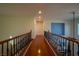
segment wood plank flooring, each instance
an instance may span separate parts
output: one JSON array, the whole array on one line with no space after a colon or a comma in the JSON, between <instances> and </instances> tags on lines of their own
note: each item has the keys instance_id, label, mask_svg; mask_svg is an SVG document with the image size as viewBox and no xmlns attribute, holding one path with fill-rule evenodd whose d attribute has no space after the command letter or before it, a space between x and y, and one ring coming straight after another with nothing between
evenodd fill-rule
<instances>
[{"instance_id":1,"label":"wood plank flooring","mask_svg":"<svg viewBox=\"0 0 79 59\"><path fill-rule=\"evenodd\" d=\"M39 35L38 37L37 35L35 39L33 39L32 43L28 49L26 53L26 56L54 56L55 55L51 49L50 48L45 41L44 36Z\"/></svg>"}]
</instances>

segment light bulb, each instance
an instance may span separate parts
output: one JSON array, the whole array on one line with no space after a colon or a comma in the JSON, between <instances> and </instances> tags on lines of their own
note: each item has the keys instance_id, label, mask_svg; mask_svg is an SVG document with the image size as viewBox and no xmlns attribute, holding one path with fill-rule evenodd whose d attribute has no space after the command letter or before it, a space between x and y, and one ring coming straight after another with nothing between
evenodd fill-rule
<instances>
[{"instance_id":1,"label":"light bulb","mask_svg":"<svg viewBox=\"0 0 79 59\"><path fill-rule=\"evenodd\" d=\"M40 9L38 13L41 14L42 12Z\"/></svg>"},{"instance_id":2,"label":"light bulb","mask_svg":"<svg viewBox=\"0 0 79 59\"><path fill-rule=\"evenodd\" d=\"M11 39L12 37L13 36L8 37Z\"/></svg>"}]
</instances>

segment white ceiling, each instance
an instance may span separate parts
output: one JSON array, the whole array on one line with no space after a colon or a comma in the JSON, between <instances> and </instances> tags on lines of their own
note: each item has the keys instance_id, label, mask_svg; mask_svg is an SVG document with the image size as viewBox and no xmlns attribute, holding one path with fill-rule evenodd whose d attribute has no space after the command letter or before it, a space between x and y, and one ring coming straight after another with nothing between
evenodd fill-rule
<instances>
[{"instance_id":1,"label":"white ceiling","mask_svg":"<svg viewBox=\"0 0 79 59\"><path fill-rule=\"evenodd\" d=\"M19 16L23 15L32 17L36 17L34 16L37 15L38 10L42 10L43 14L42 15L47 19L51 19L49 20L54 19L58 19L63 20L72 18L72 13L70 12L75 11L76 13L76 17L78 17L79 16L78 12L79 14L79 4L75 3L77 4L63 4L65 3L61 4L52 4L54 3L50 4L32 4L34 3L31 4L27 3L29 4L25 3L27 4L0 4L0 16L1 14L4 15L21 15Z\"/></svg>"}]
</instances>

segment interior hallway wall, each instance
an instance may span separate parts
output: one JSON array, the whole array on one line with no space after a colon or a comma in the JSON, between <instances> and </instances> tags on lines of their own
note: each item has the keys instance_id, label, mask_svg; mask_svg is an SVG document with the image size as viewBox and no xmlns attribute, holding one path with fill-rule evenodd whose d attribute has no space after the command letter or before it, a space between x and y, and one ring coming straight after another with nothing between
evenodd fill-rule
<instances>
[{"instance_id":1,"label":"interior hallway wall","mask_svg":"<svg viewBox=\"0 0 79 59\"><path fill-rule=\"evenodd\" d=\"M12 16L10 15L6 16L8 15L2 15L4 16L0 16L0 40L4 40L9 38L9 36L13 36L14 37L18 35L23 34L28 32L32 29L34 28L33 25L33 19L31 17L21 16L23 15L20 16L16 15L18 16L13 16L12 14Z\"/></svg>"},{"instance_id":2,"label":"interior hallway wall","mask_svg":"<svg viewBox=\"0 0 79 59\"><path fill-rule=\"evenodd\" d=\"M72 24L71 20L61 20L55 19L57 20L46 20L45 23L45 29L46 31L50 31L51 33L51 23L65 23L65 36L72 36L72 29L71 31L72 27L71 29Z\"/></svg>"},{"instance_id":3,"label":"interior hallway wall","mask_svg":"<svg viewBox=\"0 0 79 59\"><path fill-rule=\"evenodd\" d=\"M75 25L75 38L78 39L79 39L78 30L79 18L76 18Z\"/></svg>"}]
</instances>

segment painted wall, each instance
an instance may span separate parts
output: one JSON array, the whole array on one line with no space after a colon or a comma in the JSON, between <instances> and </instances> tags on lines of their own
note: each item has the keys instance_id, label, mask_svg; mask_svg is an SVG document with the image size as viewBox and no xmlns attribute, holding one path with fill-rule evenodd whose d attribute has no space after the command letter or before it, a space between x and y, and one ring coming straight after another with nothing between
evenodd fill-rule
<instances>
[{"instance_id":1,"label":"painted wall","mask_svg":"<svg viewBox=\"0 0 79 59\"><path fill-rule=\"evenodd\" d=\"M4 40L9 38L9 36L13 36L13 37L21 34L29 32L31 29L32 31L32 38L35 38L34 31L34 18L29 16L21 15L0 15L0 40ZM65 23L65 36L71 36L72 32L71 34L71 21L69 20L57 20L59 19L55 20L46 20L45 18L44 23L44 30L49 31L47 30L51 31L51 23L55 22L54 23L56 22L61 23Z\"/></svg>"},{"instance_id":2,"label":"painted wall","mask_svg":"<svg viewBox=\"0 0 79 59\"><path fill-rule=\"evenodd\" d=\"M75 38L78 39L79 39L78 30L78 28L79 18L76 18L75 21L75 28L74 26L75 32ZM71 35L73 38L73 21L71 20L70 22L71 24L70 29Z\"/></svg>"},{"instance_id":3,"label":"painted wall","mask_svg":"<svg viewBox=\"0 0 79 59\"><path fill-rule=\"evenodd\" d=\"M21 34L29 32L30 30L34 28L33 25L33 19L30 17L28 17L20 15L19 16L17 15L13 16L15 15L2 15L4 16L0 16L0 30L1 28L0 33L0 40L7 39L10 37L8 36L13 36L13 37Z\"/></svg>"},{"instance_id":4,"label":"painted wall","mask_svg":"<svg viewBox=\"0 0 79 59\"><path fill-rule=\"evenodd\" d=\"M78 30L78 28L79 18L77 18L75 24L75 35L76 39L79 39Z\"/></svg>"}]
</instances>

